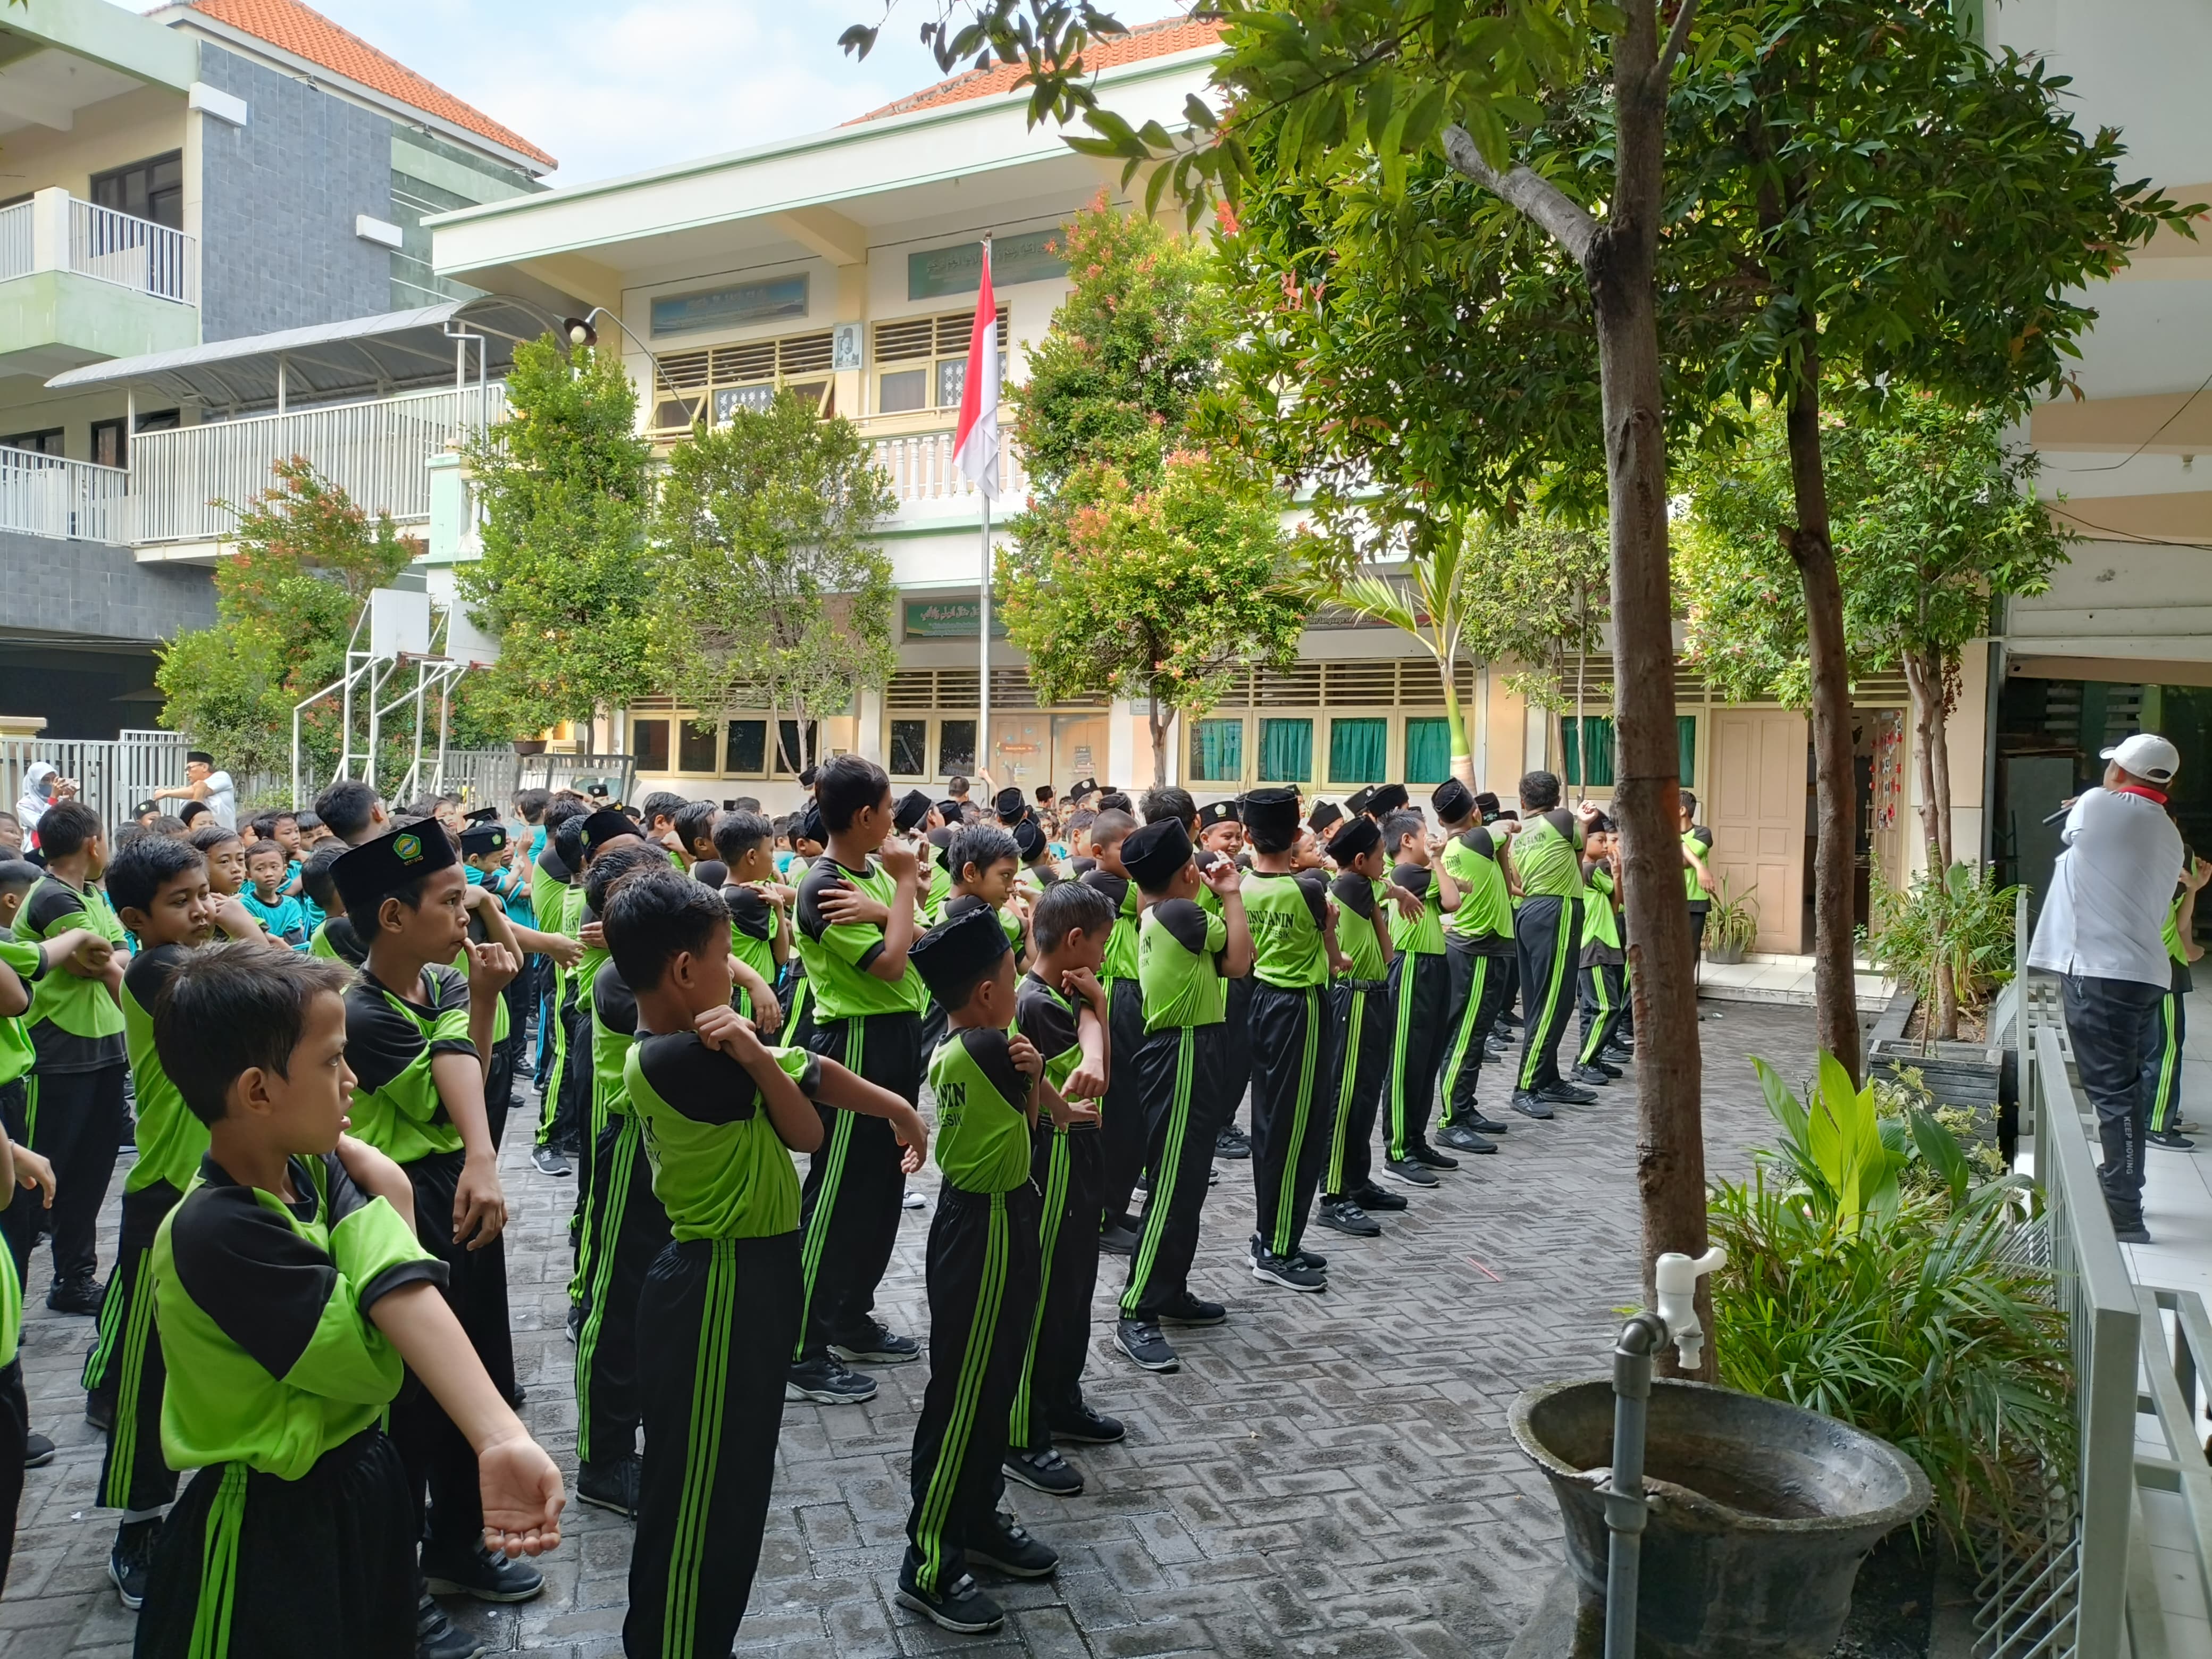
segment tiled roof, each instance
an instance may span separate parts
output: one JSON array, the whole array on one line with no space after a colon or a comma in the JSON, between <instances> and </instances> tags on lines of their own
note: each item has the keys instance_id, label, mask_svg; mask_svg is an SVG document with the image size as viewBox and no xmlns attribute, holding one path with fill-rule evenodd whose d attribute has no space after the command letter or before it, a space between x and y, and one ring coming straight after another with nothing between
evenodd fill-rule
<instances>
[{"instance_id":1,"label":"tiled roof","mask_svg":"<svg viewBox=\"0 0 2212 1659\"><path fill-rule=\"evenodd\" d=\"M1222 28L1218 21L1171 19L1133 28L1125 35L1092 41L1081 53L1084 68L1091 72L1216 44ZM997 63L988 68L965 71L855 118L852 125L898 114L1012 92L1024 70L1021 64ZM236 3L238 0L216 0L216 3Z\"/></svg>"},{"instance_id":2,"label":"tiled roof","mask_svg":"<svg viewBox=\"0 0 2212 1659\"><path fill-rule=\"evenodd\" d=\"M543 164L549 170L557 166L555 158L513 131L297 0L185 0L189 9L419 110L465 129Z\"/></svg>"}]
</instances>

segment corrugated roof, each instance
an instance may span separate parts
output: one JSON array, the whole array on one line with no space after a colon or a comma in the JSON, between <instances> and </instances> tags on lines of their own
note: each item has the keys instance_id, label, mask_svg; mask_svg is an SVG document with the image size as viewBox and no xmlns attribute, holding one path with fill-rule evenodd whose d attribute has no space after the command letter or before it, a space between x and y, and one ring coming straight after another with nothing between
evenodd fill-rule
<instances>
[{"instance_id":1,"label":"corrugated roof","mask_svg":"<svg viewBox=\"0 0 2212 1659\"><path fill-rule=\"evenodd\" d=\"M297 0L185 0L188 8L404 103L465 129L542 163L549 170L558 166L554 156Z\"/></svg>"},{"instance_id":2,"label":"corrugated roof","mask_svg":"<svg viewBox=\"0 0 2212 1659\"><path fill-rule=\"evenodd\" d=\"M1083 67L1090 72L1217 44L1222 29L1218 21L1171 19L1133 28L1125 35L1092 41L1081 53ZM1012 92L1024 70L1023 64L999 63L988 68L965 71L855 118L851 125L918 110Z\"/></svg>"}]
</instances>

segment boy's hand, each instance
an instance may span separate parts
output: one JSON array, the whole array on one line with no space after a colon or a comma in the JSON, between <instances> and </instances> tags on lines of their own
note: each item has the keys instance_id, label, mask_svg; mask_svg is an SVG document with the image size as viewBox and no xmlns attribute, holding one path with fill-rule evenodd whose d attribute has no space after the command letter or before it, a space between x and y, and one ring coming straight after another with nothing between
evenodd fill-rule
<instances>
[{"instance_id":1,"label":"boy's hand","mask_svg":"<svg viewBox=\"0 0 2212 1659\"><path fill-rule=\"evenodd\" d=\"M817 902L821 911L832 925L863 925L881 927L887 924L891 915L887 906L869 893L843 880L824 890Z\"/></svg>"},{"instance_id":2,"label":"boy's hand","mask_svg":"<svg viewBox=\"0 0 2212 1659\"><path fill-rule=\"evenodd\" d=\"M40 1193L43 1207L52 1209L57 1188L57 1179L52 1163L46 1158L20 1143L12 1146L12 1158L16 1185L25 1190L36 1189Z\"/></svg>"},{"instance_id":3,"label":"boy's hand","mask_svg":"<svg viewBox=\"0 0 2212 1659\"><path fill-rule=\"evenodd\" d=\"M404 1173L387 1155L349 1134L341 1133L335 1151L349 1179L371 1198L382 1197L398 1212L411 1230L414 1224L412 1185Z\"/></svg>"},{"instance_id":4,"label":"boy's hand","mask_svg":"<svg viewBox=\"0 0 2212 1659\"><path fill-rule=\"evenodd\" d=\"M2212 878L2212 865L2191 854L2182 878L2183 884L2191 891L2201 890Z\"/></svg>"},{"instance_id":5,"label":"boy's hand","mask_svg":"<svg viewBox=\"0 0 2212 1659\"><path fill-rule=\"evenodd\" d=\"M1389 895L1401 915L1409 920L1419 919L1425 904L1422 897L1394 883L1389 884Z\"/></svg>"},{"instance_id":6,"label":"boy's hand","mask_svg":"<svg viewBox=\"0 0 2212 1659\"><path fill-rule=\"evenodd\" d=\"M757 890L772 902L781 907L788 907L796 902L797 893L796 888L781 882L771 881L757 884Z\"/></svg>"},{"instance_id":7,"label":"boy's hand","mask_svg":"<svg viewBox=\"0 0 2212 1659\"><path fill-rule=\"evenodd\" d=\"M495 1168L489 1159L481 1163L472 1158L465 1161L457 1182L453 1212L453 1237L471 1250L483 1249L500 1237L507 1221L507 1203Z\"/></svg>"},{"instance_id":8,"label":"boy's hand","mask_svg":"<svg viewBox=\"0 0 2212 1659\"><path fill-rule=\"evenodd\" d=\"M708 1009L695 1018L693 1029L705 1046L720 1051L742 1064L757 1055L763 1047L752 1024L726 1004Z\"/></svg>"},{"instance_id":9,"label":"boy's hand","mask_svg":"<svg viewBox=\"0 0 2212 1659\"><path fill-rule=\"evenodd\" d=\"M1218 858L1200 871L1200 878L1206 885L1223 898L1241 891L1242 872L1232 860L1226 858Z\"/></svg>"},{"instance_id":10,"label":"boy's hand","mask_svg":"<svg viewBox=\"0 0 2212 1659\"><path fill-rule=\"evenodd\" d=\"M911 846L895 839L885 842L877 852L878 860L896 882L916 878L920 865L919 858Z\"/></svg>"},{"instance_id":11,"label":"boy's hand","mask_svg":"<svg viewBox=\"0 0 2212 1659\"><path fill-rule=\"evenodd\" d=\"M538 1555L560 1544L559 1518L566 1501L562 1478L552 1459L518 1425L514 1435L483 1446L477 1453L481 1504L485 1547L512 1559L523 1555Z\"/></svg>"},{"instance_id":12,"label":"boy's hand","mask_svg":"<svg viewBox=\"0 0 2212 1659\"><path fill-rule=\"evenodd\" d=\"M496 994L516 977L520 967L514 955L495 941L469 946L471 963L469 982L471 997Z\"/></svg>"},{"instance_id":13,"label":"boy's hand","mask_svg":"<svg viewBox=\"0 0 2212 1659\"><path fill-rule=\"evenodd\" d=\"M1104 988L1091 968L1080 967L1063 970L1060 988L1066 994L1078 997L1091 1006L1104 1018L1108 1012L1108 997Z\"/></svg>"},{"instance_id":14,"label":"boy's hand","mask_svg":"<svg viewBox=\"0 0 2212 1659\"><path fill-rule=\"evenodd\" d=\"M763 1037L775 1036L781 1029L783 1020L782 1010L777 1000L772 995L765 999L756 997L752 999L751 1023Z\"/></svg>"},{"instance_id":15,"label":"boy's hand","mask_svg":"<svg viewBox=\"0 0 2212 1659\"><path fill-rule=\"evenodd\" d=\"M1100 1121L1099 1113L1095 1105L1083 1103L1081 1097L1056 1097L1051 1111L1052 1122L1060 1129L1085 1127L1095 1127ZM1068 1085L1073 1087L1074 1079L1072 1075Z\"/></svg>"},{"instance_id":16,"label":"boy's hand","mask_svg":"<svg viewBox=\"0 0 2212 1659\"><path fill-rule=\"evenodd\" d=\"M579 960L583 949L602 949L605 945L604 925L599 921L594 920L582 923L579 931Z\"/></svg>"},{"instance_id":17,"label":"boy's hand","mask_svg":"<svg viewBox=\"0 0 2212 1659\"><path fill-rule=\"evenodd\" d=\"M1016 1034L1008 1039L1008 1053L1016 1069L1034 1082L1042 1075L1043 1063L1040 1053L1028 1039Z\"/></svg>"},{"instance_id":18,"label":"boy's hand","mask_svg":"<svg viewBox=\"0 0 2212 1659\"><path fill-rule=\"evenodd\" d=\"M264 937L264 930L257 918L244 905L241 899L235 896L218 896L214 899L216 927L228 938L234 941Z\"/></svg>"},{"instance_id":19,"label":"boy's hand","mask_svg":"<svg viewBox=\"0 0 2212 1659\"><path fill-rule=\"evenodd\" d=\"M917 1173L926 1164L930 1134L920 1115L911 1106L902 1106L888 1119L902 1149L901 1169L907 1176Z\"/></svg>"},{"instance_id":20,"label":"boy's hand","mask_svg":"<svg viewBox=\"0 0 2212 1659\"><path fill-rule=\"evenodd\" d=\"M1060 1091L1063 1097L1069 1102L1094 1102L1102 1097L1107 1088L1107 1079L1103 1074L1091 1069L1087 1062L1079 1060L1063 1084Z\"/></svg>"},{"instance_id":21,"label":"boy's hand","mask_svg":"<svg viewBox=\"0 0 2212 1659\"><path fill-rule=\"evenodd\" d=\"M580 963L585 947L580 940L570 939L565 934L548 935L553 942L547 945L543 953L564 970L574 969Z\"/></svg>"}]
</instances>

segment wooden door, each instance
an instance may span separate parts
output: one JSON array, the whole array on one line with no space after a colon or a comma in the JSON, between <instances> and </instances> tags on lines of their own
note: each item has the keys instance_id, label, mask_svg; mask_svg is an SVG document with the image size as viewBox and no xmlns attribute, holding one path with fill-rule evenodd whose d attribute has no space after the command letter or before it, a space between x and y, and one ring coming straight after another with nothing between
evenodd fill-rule
<instances>
[{"instance_id":1,"label":"wooden door","mask_svg":"<svg viewBox=\"0 0 2212 1659\"><path fill-rule=\"evenodd\" d=\"M1724 876L1730 896L1755 895L1759 921L1754 951L1793 955L1802 951L1808 728L1805 716L1791 711L1723 708L1713 709L1708 721L1711 757L1705 819L1716 837L1708 863L1717 881Z\"/></svg>"}]
</instances>

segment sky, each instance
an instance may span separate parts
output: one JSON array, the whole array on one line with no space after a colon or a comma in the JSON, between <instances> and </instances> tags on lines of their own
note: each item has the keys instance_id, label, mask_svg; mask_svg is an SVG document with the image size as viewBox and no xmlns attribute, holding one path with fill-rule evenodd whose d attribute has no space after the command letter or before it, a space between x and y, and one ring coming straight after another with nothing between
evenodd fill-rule
<instances>
[{"instance_id":1,"label":"sky","mask_svg":"<svg viewBox=\"0 0 2212 1659\"><path fill-rule=\"evenodd\" d=\"M580 183L835 126L944 77L918 37L919 24L939 15L941 0L896 0L886 21L881 0L307 0L319 11L558 157L553 184ZM841 52L836 38L853 22L884 23L883 34L864 64ZM1130 23L1180 14L1188 8L1168 0L1126 0L1117 12Z\"/></svg>"}]
</instances>

